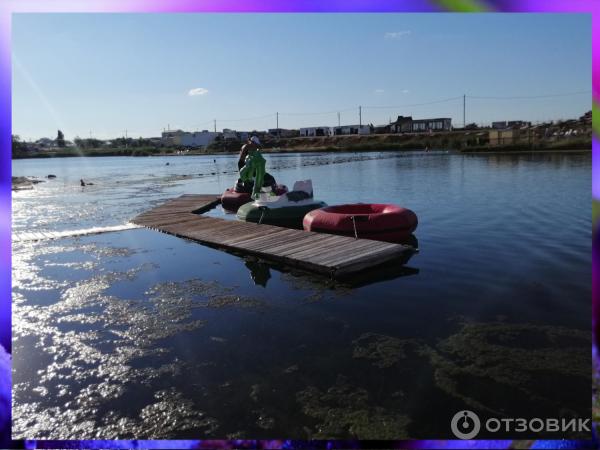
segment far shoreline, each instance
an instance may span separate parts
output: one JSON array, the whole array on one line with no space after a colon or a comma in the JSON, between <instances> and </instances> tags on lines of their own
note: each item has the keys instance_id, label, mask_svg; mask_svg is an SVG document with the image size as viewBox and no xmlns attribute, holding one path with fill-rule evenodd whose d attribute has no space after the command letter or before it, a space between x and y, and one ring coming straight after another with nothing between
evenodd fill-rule
<instances>
[{"instance_id":1,"label":"far shoreline","mask_svg":"<svg viewBox=\"0 0 600 450\"><path fill-rule=\"evenodd\" d=\"M528 146L511 146L476 147L462 149L435 147L429 149L423 148L374 148L370 146L361 146L342 148L320 147L284 148L264 148L260 150L265 154L323 153L331 154L384 152L409 153L418 152L423 153L434 152L446 152L456 154L520 154L527 153L531 154L544 153L592 153L591 141L589 146L541 147L532 148ZM230 150L222 151L207 150L195 151L191 150L183 153L156 151L145 153L125 152L121 153L120 149L103 150L92 151L80 151L28 154L13 155L11 160L30 159L78 158L87 157L91 158L100 157L165 157L238 155L239 151Z\"/></svg>"}]
</instances>

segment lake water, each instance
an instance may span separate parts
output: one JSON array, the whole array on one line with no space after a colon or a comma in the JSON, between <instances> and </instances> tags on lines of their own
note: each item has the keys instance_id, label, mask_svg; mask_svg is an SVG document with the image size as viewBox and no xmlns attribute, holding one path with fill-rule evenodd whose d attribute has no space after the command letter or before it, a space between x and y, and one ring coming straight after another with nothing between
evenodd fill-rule
<instances>
[{"instance_id":1,"label":"lake water","mask_svg":"<svg viewBox=\"0 0 600 450\"><path fill-rule=\"evenodd\" d=\"M295 180L312 179L316 197L331 205L349 202L390 202L412 209L420 218L416 234L420 250L403 269L392 265L341 283L243 258L151 230L139 229L13 244L13 439L169 438L450 438L450 419L458 410L471 409L483 417L590 417L591 213L591 154L561 153L500 155L465 155L442 152L377 153L267 155L267 169L278 181L291 186ZM236 180L236 156L175 156L147 158L78 158L13 161L13 176L57 176L26 191L13 192L13 234L58 231L73 234L90 228L122 225L137 214L183 193L221 193ZM94 185L79 186L80 178Z\"/></svg>"}]
</instances>

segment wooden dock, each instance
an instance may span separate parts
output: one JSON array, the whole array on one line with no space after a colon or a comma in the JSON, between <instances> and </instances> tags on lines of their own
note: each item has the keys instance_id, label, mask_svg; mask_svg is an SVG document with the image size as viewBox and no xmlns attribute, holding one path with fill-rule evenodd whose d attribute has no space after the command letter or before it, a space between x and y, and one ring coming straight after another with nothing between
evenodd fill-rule
<instances>
[{"instance_id":1,"label":"wooden dock","mask_svg":"<svg viewBox=\"0 0 600 450\"><path fill-rule=\"evenodd\" d=\"M262 259L332 276L338 278L391 261L401 265L405 263L415 251L412 247L398 244L284 228L270 225L245 222L202 216L203 213L218 205L220 200L218 195L183 195L137 216L131 221L135 224L226 250L255 256Z\"/></svg>"}]
</instances>

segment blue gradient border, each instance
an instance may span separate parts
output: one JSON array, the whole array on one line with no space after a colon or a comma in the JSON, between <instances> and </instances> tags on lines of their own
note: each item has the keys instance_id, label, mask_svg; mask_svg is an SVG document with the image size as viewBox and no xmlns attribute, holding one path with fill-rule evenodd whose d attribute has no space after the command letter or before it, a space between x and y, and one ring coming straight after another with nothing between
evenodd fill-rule
<instances>
[{"instance_id":1,"label":"blue gradient border","mask_svg":"<svg viewBox=\"0 0 600 450\"><path fill-rule=\"evenodd\" d=\"M595 0L364 0L132 0L3 0L0 4L0 293L0 343L10 354L11 348L11 116L11 17L13 13L43 12L334 12L575 12L592 14L593 44L593 84L594 116L600 103L600 1ZM7 441L11 437L0 435L0 447L7 448L245 448L259 449L274 448L300 449L305 448L339 449L344 448L403 448L407 449L430 448L434 449L449 448L509 448L516 442L504 440L481 441L305 441L287 440L265 441L254 440L218 441L213 440L161 441ZM598 440L591 441L531 441L529 448L556 448L569 449L598 447ZM593 162L593 185L600 181L600 168L596 161L596 157L600 151L598 118L594 117ZM0 373L0 377L8 377L11 373ZM595 276L598 269L594 264L593 271ZM600 182L598 187L594 191L600 193ZM0 392L0 396L11 395ZM599 294L594 292L594 299Z\"/></svg>"}]
</instances>

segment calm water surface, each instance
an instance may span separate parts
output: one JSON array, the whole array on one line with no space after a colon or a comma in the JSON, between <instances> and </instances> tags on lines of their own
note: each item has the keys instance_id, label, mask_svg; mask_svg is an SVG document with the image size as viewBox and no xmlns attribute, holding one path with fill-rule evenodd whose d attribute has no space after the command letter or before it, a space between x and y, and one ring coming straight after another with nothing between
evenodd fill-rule
<instances>
[{"instance_id":1,"label":"calm water surface","mask_svg":"<svg viewBox=\"0 0 600 450\"><path fill-rule=\"evenodd\" d=\"M35 242L13 242L13 438L69 439L112 438L415 438L450 437L449 420L456 411L469 408L484 417L589 417L590 370L591 226L591 154L458 155L444 152L267 155L269 172L288 187L299 179L312 179L316 198L331 204L350 202L392 202L412 209L419 217L418 237L420 252L403 268L389 266L343 284L246 259L153 231L137 229ZM94 227L121 225L137 214L182 193L218 193L235 183L235 156L141 158L78 158L13 161L13 176L58 176L27 191L13 192L13 237L32 231L76 233ZM80 188L79 178L95 184Z\"/></svg>"}]
</instances>

